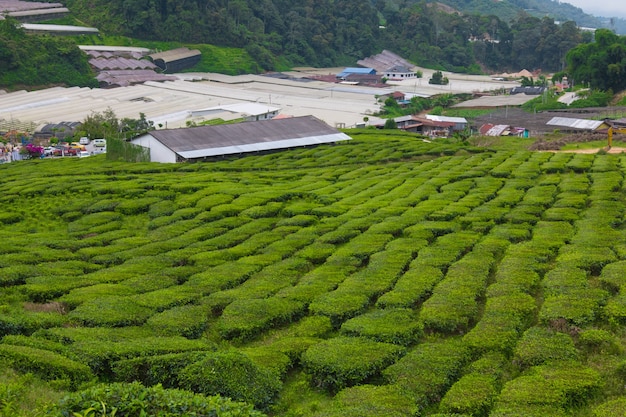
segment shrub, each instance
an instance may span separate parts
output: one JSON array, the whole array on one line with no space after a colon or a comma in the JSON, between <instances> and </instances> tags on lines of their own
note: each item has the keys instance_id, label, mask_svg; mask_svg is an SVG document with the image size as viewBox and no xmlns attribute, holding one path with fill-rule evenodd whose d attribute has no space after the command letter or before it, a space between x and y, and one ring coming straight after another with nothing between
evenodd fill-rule
<instances>
[{"instance_id":1,"label":"shrub","mask_svg":"<svg viewBox=\"0 0 626 417\"><path fill-rule=\"evenodd\" d=\"M622 397L610 400L594 408L592 412L594 417L621 417L626 415L626 398Z\"/></svg>"},{"instance_id":2,"label":"shrub","mask_svg":"<svg viewBox=\"0 0 626 417\"><path fill-rule=\"evenodd\" d=\"M95 298L84 303L69 313L70 319L88 326L100 326L111 327L126 326L142 324L155 312L152 309L138 305L136 302L126 297L112 296Z\"/></svg>"},{"instance_id":3,"label":"shrub","mask_svg":"<svg viewBox=\"0 0 626 417\"><path fill-rule=\"evenodd\" d=\"M429 296L433 288L443 277L443 275L440 269L428 266L420 266L416 263L412 263L410 269L403 274L398 280L392 290L387 292L377 299L376 306L383 308L392 308L396 307L401 308L410 308L418 305Z\"/></svg>"},{"instance_id":4,"label":"shrub","mask_svg":"<svg viewBox=\"0 0 626 417\"><path fill-rule=\"evenodd\" d=\"M440 402L439 411L446 413L454 413L465 414L478 417L481 416L487 416L494 402L497 395L497 386L494 376L471 373L464 376L451 386Z\"/></svg>"},{"instance_id":5,"label":"shrub","mask_svg":"<svg viewBox=\"0 0 626 417\"><path fill-rule=\"evenodd\" d=\"M341 327L341 331L345 334L366 337L377 341L402 345L407 346L417 342L422 333L422 329L414 312L409 309L388 309L369 312L346 321Z\"/></svg>"},{"instance_id":6,"label":"shrub","mask_svg":"<svg viewBox=\"0 0 626 417\"><path fill-rule=\"evenodd\" d=\"M375 385L361 385L341 390L335 397L328 411L324 411L314 414L313 417L329 417L333 416L352 417L396 417L417 416L419 412L419 408L412 399L397 386L393 385L373 386Z\"/></svg>"},{"instance_id":7,"label":"shrub","mask_svg":"<svg viewBox=\"0 0 626 417\"><path fill-rule=\"evenodd\" d=\"M31 372L45 380L69 380L72 387L74 387L93 378L93 375L88 366L70 359L60 354L46 350L20 345L0 344L0 357L4 363L21 372Z\"/></svg>"},{"instance_id":8,"label":"shrub","mask_svg":"<svg viewBox=\"0 0 626 417\"><path fill-rule=\"evenodd\" d=\"M304 353L302 360L305 371L311 375L315 384L332 391L358 384L378 374L385 368L404 354L404 348L395 345L372 341L364 338L354 337L345 337L341 336L324 341L312 346Z\"/></svg>"},{"instance_id":9,"label":"shrub","mask_svg":"<svg viewBox=\"0 0 626 417\"><path fill-rule=\"evenodd\" d=\"M208 323L209 313L206 307L195 305L185 305L172 308L152 316L147 320L146 325L153 329L159 334L167 336L175 336L179 335L187 338L194 339L199 338L207 327Z\"/></svg>"},{"instance_id":10,"label":"shrub","mask_svg":"<svg viewBox=\"0 0 626 417\"><path fill-rule=\"evenodd\" d=\"M270 405L282 385L277 374L262 368L255 364L247 356L235 351L219 351L207 355L207 357L184 368L180 373L179 377L181 388L207 395L214 395L218 394L235 400L248 402L262 409Z\"/></svg>"},{"instance_id":11,"label":"shrub","mask_svg":"<svg viewBox=\"0 0 626 417\"><path fill-rule=\"evenodd\" d=\"M217 323L218 330L223 338L228 339L232 339L247 340L272 327L284 324L294 319L303 313L305 307L303 303L296 301L278 297L273 297L266 299L243 299L235 300L225 308Z\"/></svg>"},{"instance_id":12,"label":"shrub","mask_svg":"<svg viewBox=\"0 0 626 417\"><path fill-rule=\"evenodd\" d=\"M523 335L521 339L518 343L514 353L515 361L522 367L527 367L536 365L540 365L547 362L559 360L574 360L578 358L578 352L571 337L566 334L539 327L530 327Z\"/></svg>"},{"instance_id":13,"label":"shrub","mask_svg":"<svg viewBox=\"0 0 626 417\"><path fill-rule=\"evenodd\" d=\"M265 415L255 410L251 405L216 396L207 397L180 390L165 389L160 386L147 388L136 382L131 384L124 383L104 384L95 386L69 395L60 400L58 404L51 406L48 410L48 414L59 415L73 415L108 416L110 411L119 416L127 416L144 415L166 417L188 416L197 415L223 417L237 416L242 417L261 417Z\"/></svg>"},{"instance_id":14,"label":"shrub","mask_svg":"<svg viewBox=\"0 0 626 417\"><path fill-rule=\"evenodd\" d=\"M383 375L389 384L397 384L409 392L416 403L425 407L439 400L448 387L455 381L458 373L468 359L468 350L457 340L449 339L442 342L436 343L431 342L420 344L405 356L383 371Z\"/></svg>"},{"instance_id":15,"label":"shrub","mask_svg":"<svg viewBox=\"0 0 626 417\"><path fill-rule=\"evenodd\" d=\"M176 353L157 355L143 356L115 361L111 365L114 380L118 382L129 382L138 381L147 386L153 386L159 384L166 388L179 388L179 383L178 378L181 371L190 364L194 363L206 358L208 352L204 351L189 351L191 352Z\"/></svg>"}]
</instances>

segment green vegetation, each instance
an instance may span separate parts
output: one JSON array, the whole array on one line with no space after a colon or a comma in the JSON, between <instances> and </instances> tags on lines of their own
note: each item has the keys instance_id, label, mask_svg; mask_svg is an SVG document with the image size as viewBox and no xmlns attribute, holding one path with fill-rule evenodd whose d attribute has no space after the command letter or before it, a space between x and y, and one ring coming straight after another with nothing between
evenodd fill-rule
<instances>
[{"instance_id":1,"label":"green vegetation","mask_svg":"<svg viewBox=\"0 0 626 417\"><path fill-rule=\"evenodd\" d=\"M0 165L3 181L0 185L0 278L0 412L11 416L198 415L362 417L430 415L519 416L608 416L624 414L626 346L623 327L626 322L626 236L624 232L626 157L622 154L535 153L521 149L477 147L450 140L423 142L413 134L391 130L351 130L352 142L192 164L126 163L105 158L30 160Z\"/></svg>"},{"instance_id":2,"label":"green vegetation","mask_svg":"<svg viewBox=\"0 0 626 417\"><path fill-rule=\"evenodd\" d=\"M40 87L52 85L84 86L97 87L97 82L88 63L87 57L78 47L74 40L70 38L47 36L33 36L26 34L24 30L16 26L17 22L10 18L0 21L0 86L14 88L27 86L32 87Z\"/></svg>"}]
</instances>

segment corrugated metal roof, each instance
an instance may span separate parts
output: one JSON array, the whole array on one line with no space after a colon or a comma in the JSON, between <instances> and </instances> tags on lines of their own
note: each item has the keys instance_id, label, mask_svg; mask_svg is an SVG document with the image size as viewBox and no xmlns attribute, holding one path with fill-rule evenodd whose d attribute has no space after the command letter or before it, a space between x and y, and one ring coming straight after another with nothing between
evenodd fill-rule
<instances>
[{"instance_id":1,"label":"corrugated metal roof","mask_svg":"<svg viewBox=\"0 0 626 417\"><path fill-rule=\"evenodd\" d=\"M239 113L254 116L266 114L278 111L280 110L280 108L259 103L245 102L217 106L191 111L194 116L220 111L227 111L233 113Z\"/></svg>"},{"instance_id":2,"label":"corrugated metal roof","mask_svg":"<svg viewBox=\"0 0 626 417\"><path fill-rule=\"evenodd\" d=\"M154 61L159 59L165 62L170 62L194 56L201 55L200 51L195 49L191 50L185 47L181 47L183 48L179 48L167 51L151 54L148 56Z\"/></svg>"},{"instance_id":3,"label":"corrugated metal roof","mask_svg":"<svg viewBox=\"0 0 626 417\"><path fill-rule=\"evenodd\" d=\"M178 152L179 155L187 159L192 159L206 157L254 152L283 149L305 146L316 145L341 141L352 139L346 134L339 132L335 134L320 136L313 136L302 138L265 142L234 146L207 149L185 152Z\"/></svg>"},{"instance_id":4,"label":"corrugated metal roof","mask_svg":"<svg viewBox=\"0 0 626 417\"><path fill-rule=\"evenodd\" d=\"M19 25L26 30L34 31L49 32L55 32L78 33L97 33L99 32L97 28L86 27L66 25L40 24L22 23L24 24Z\"/></svg>"},{"instance_id":5,"label":"corrugated metal roof","mask_svg":"<svg viewBox=\"0 0 626 417\"><path fill-rule=\"evenodd\" d=\"M458 123L467 123L466 119L462 117L451 117L435 115L426 115L426 118L433 121L443 122Z\"/></svg>"},{"instance_id":6,"label":"corrugated metal roof","mask_svg":"<svg viewBox=\"0 0 626 417\"><path fill-rule=\"evenodd\" d=\"M486 137L487 136L502 136L505 132L506 131L510 129L510 125L495 125L485 132Z\"/></svg>"},{"instance_id":7,"label":"corrugated metal roof","mask_svg":"<svg viewBox=\"0 0 626 417\"><path fill-rule=\"evenodd\" d=\"M347 135L340 132L313 116L303 116L284 119L248 122L235 124L153 131L148 133L168 148L185 158L191 159L212 156L278 149L342 141L352 139Z\"/></svg>"},{"instance_id":8,"label":"corrugated metal roof","mask_svg":"<svg viewBox=\"0 0 626 417\"><path fill-rule=\"evenodd\" d=\"M546 123L547 125L568 127L570 128L586 130L594 130L601 126L604 122L603 121L584 119L569 118L563 117L554 117Z\"/></svg>"}]
</instances>

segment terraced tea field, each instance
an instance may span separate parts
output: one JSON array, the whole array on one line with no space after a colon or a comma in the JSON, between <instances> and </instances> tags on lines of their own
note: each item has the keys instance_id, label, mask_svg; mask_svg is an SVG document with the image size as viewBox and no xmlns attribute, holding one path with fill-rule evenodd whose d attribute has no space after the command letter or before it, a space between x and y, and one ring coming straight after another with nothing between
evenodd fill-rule
<instances>
[{"instance_id":1,"label":"terraced tea field","mask_svg":"<svg viewBox=\"0 0 626 417\"><path fill-rule=\"evenodd\" d=\"M96 382L133 382L221 395L249 403L270 416L333 416L625 416L626 232L624 228L626 155L513 152L424 143L408 135L362 132L350 143L200 164L134 164L106 161L103 156L82 159L42 160L1 165L0 205L0 361L49 382L61 395Z\"/></svg>"}]
</instances>

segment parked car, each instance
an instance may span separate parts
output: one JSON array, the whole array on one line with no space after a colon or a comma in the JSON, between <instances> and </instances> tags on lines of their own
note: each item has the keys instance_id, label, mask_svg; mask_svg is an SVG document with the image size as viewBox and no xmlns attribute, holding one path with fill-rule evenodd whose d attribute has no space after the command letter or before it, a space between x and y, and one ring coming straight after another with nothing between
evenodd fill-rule
<instances>
[{"instance_id":1,"label":"parked car","mask_svg":"<svg viewBox=\"0 0 626 417\"><path fill-rule=\"evenodd\" d=\"M93 141L93 145L96 147L106 147L106 139L94 139Z\"/></svg>"},{"instance_id":2,"label":"parked car","mask_svg":"<svg viewBox=\"0 0 626 417\"><path fill-rule=\"evenodd\" d=\"M91 156L90 152L86 151L80 151L77 156L81 158L86 157L87 157Z\"/></svg>"},{"instance_id":3,"label":"parked car","mask_svg":"<svg viewBox=\"0 0 626 417\"><path fill-rule=\"evenodd\" d=\"M53 153L54 156L75 156L78 154L79 150L75 148L68 146L58 146L54 148Z\"/></svg>"},{"instance_id":4,"label":"parked car","mask_svg":"<svg viewBox=\"0 0 626 417\"><path fill-rule=\"evenodd\" d=\"M88 137L81 137L79 141L79 144L84 145L88 145L90 141Z\"/></svg>"}]
</instances>

